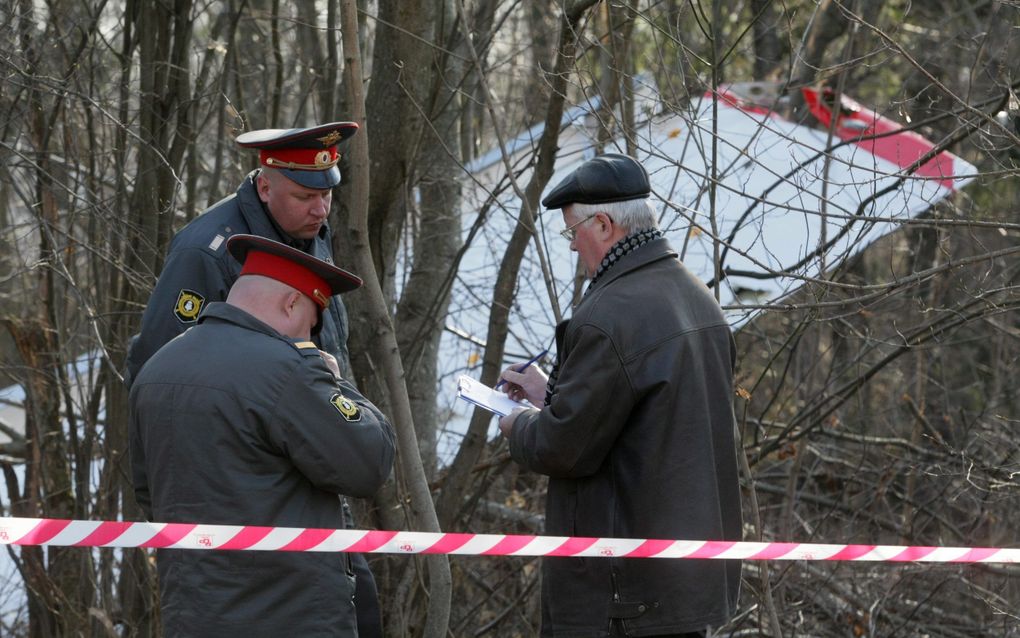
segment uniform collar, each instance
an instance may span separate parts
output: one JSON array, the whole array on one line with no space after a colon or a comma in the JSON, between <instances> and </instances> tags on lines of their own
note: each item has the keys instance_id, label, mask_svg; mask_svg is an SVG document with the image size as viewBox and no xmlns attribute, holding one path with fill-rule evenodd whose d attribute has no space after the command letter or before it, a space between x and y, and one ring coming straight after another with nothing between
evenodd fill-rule
<instances>
[{"instance_id":1,"label":"uniform collar","mask_svg":"<svg viewBox=\"0 0 1020 638\"><path fill-rule=\"evenodd\" d=\"M198 319L199 325L208 321L230 323L251 330L288 341L290 340L270 326L238 307L225 302L213 302L208 304Z\"/></svg>"}]
</instances>

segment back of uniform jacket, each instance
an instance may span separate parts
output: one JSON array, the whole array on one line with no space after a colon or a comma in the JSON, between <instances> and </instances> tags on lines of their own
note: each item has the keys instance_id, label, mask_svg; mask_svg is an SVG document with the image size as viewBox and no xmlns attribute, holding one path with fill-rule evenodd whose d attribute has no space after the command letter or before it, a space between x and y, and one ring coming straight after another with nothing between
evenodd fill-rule
<instances>
[{"instance_id":1,"label":"back of uniform jacket","mask_svg":"<svg viewBox=\"0 0 1020 638\"><path fill-rule=\"evenodd\" d=\"M313 344L295 343L241 310L224 303L210 304L199 324L167 344L148 361L132 387L130 428L132 473L137 499L151 521L324 528L342 528L339 493L369 497L389 476L395 451L393 431L383 415L348 383L335 381ZM160 549L158 556L163 621L169 636L264 635L356 635L352 580L345 555L280 552L217 552Z\"/></svg>"}]
</instances>

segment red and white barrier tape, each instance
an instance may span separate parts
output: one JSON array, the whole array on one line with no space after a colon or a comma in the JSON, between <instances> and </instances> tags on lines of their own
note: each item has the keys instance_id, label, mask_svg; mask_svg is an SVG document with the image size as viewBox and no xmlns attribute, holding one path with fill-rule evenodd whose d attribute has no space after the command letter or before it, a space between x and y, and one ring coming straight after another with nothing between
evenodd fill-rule
<instances>
[{"instance_id":1,"label":"red and white barrier tape","mask_svg":"<svg viewBox=\"0 0 1020 638\"><path fill-rule=\"evenodd\" d=\"M19 518L0 518L0 544L125 548L133 547L215 550L295 551L502 556L617 557L709 559L916 562L990 563L1020 563L1020 548L950 547L669 540L378 531L275 527Z\"/></svg>"}]
</instances>

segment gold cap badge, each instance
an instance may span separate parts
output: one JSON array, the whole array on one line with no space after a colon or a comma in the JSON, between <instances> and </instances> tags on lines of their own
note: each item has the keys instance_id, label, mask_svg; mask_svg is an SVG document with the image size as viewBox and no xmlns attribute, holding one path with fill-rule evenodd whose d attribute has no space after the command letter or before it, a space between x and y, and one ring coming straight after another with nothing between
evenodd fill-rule
<instances>
[{"instance_id":1,"label":"gold cap badge","mask_svg":"<svg viewBox=\"0 0 1020 638\"><path fill-rule=\"evenodd\" d=\"M325 136L317 139L318 141L322 142L323 146L326 147L335 145L341 137L341 133L337 130L334 130Z\"/></svg>"}]
</instances>

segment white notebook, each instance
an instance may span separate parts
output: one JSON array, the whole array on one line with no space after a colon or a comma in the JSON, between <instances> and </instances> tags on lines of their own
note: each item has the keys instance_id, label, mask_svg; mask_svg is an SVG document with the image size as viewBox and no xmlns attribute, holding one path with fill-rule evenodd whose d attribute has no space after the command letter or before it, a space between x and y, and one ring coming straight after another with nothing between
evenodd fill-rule
<instances>
[{"instance_id":1,"label":"white notebook","mask_svg":"<svg viewBox=\"0 0 1020 638\"><path fill-rule=\"evenodd\" d=\"M505 416L511 413L515 408L530 407L530 404L514 401L505 394L494 389L466 375L461 375L458 379L458 397L501 416Z\"/></svg>"}]
</instances>

